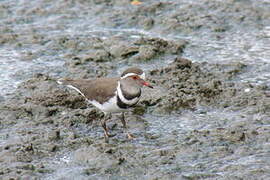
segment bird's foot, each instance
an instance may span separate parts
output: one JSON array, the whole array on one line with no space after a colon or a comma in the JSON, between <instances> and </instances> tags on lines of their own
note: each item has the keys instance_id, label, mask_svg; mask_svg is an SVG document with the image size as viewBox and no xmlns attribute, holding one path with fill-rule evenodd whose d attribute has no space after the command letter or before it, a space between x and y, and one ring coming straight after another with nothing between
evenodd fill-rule
<instances>
[{"instance_id":1,"label":"bird's foot","mask_svg":"<svg viewBox=\"0 0 270 180\"><path fill-rule=\"evenodd\" d=\"M106 143L109 143L109 138L112 137L113 137L117 134L114 134L104 133L104 138Z\"/></svg>"},{"instance_id":2,"label":"bird's foot","mask_svg":"<svg viewBox=\"0 0 270 180\"><path fill-rule=\"evenodd\" d=\"M116 134L108 134L108 137L112 137L116 136Z\"/></svg>"},{"instance_id":3,"label":"bird's foot","mask_svg":"<svg viewBox=\"0 0 270 180\"><path fill-rule=\"evenodd\" d=\"M128 140L131 140L135 138L135 136L129 133L127 133L127 136Z\"/></svg>"},{"instance_id":4,"label":"bird's foot","mask_svg":"<svg viewBox=\"0 0 270 180\"><path fill-rule=\"evenodd\" d=\"M105 131L104 134L105 138L113 137L117 134L109 134L109 133Z\"/></svg>"}]
</instances>

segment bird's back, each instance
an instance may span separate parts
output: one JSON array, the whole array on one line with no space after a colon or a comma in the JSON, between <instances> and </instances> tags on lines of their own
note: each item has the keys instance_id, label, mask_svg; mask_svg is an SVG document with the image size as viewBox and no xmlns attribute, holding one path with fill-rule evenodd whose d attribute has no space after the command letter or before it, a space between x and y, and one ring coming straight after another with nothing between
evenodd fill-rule
<instances>
[{"instance_id":1,"label":"bird's back","mask_svg":"<svg viewBox=\"0 0 270 180\"><path fill-rule=\"evenodd\" d=\"M81 94L87 99L91 101L94 100L102 104L112 98L115 94L117 87L117 82L120 78L99 78L95 79L82 79L78 80L66 79L62 79L57 82L60 84L62 84L67 86L76 90Z\"/></svg>"}]
</instances>

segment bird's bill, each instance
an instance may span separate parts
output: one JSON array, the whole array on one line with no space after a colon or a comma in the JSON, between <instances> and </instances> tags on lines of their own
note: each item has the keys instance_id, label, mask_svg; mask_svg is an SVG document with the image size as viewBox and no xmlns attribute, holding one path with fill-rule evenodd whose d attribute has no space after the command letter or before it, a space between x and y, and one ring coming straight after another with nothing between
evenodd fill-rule
<instances>
[{"instance_id":1,"label":"bird's bill","mask_svg":"<svg viewBox=\"0 0 270 180\"><path fill-rule=\"evenodd\" d=\"M153 86L149 85L151 84L145 81L144 80L142 84L145 86L150 87L148 88L153 88Z\"/></svg>"}]
</instances>

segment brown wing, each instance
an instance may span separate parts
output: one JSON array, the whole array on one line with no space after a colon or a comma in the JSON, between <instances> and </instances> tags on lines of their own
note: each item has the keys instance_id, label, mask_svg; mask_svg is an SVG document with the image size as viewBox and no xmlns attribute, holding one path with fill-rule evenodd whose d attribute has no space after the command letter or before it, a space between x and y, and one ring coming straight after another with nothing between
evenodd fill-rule
<instances>
[{"instance_id":1,"label":"brown wing","mask_svg":"<svg viewBox=\"0 0 270 180\"><path fill-rule=\"evenodd\" d=\"M71 85L75 87L81 91L88 100L95 100L102 104L107 101L112 97L116 94L115 93L117 86L117 81L120 79L118 78L100 78L96 79L92 79L72 80L62 80L63 84L66 85Z\"/></svg>"}]
</instances>

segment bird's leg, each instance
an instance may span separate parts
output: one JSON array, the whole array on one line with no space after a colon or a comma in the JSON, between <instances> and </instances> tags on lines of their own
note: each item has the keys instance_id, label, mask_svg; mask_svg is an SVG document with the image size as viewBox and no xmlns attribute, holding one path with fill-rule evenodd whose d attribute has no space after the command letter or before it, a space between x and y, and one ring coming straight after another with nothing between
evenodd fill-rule
<instances>
[{"instance_id":1,"label":"bird's leg","mask_svg":"<svg viewBox=\"0 0 270 180\"><path fill-rule=\"evenodd\" d=\"M121 117L121 121L123 125L125 133L127 134L128 139L132 139L135 137L133 135L128 132L127 125L126 124L124 112L122 112Z\"/></svg>"},{"instance_id":2,"label":"bird's leg","mask_svg":"<svg viewBox=\"0 0 270 180\"><path fill-rule=\"evenodd\" d=\"M108 138L111 137L113 136L108 133L108 131L109 131L107 127L106 122L109 118L110 120L111 114L107 115L108 114L104 114L104 116L102 120L101 121L101 125L104 131L104 136L106 141L108 141Z\"/></svg>"}]
</instances>

